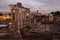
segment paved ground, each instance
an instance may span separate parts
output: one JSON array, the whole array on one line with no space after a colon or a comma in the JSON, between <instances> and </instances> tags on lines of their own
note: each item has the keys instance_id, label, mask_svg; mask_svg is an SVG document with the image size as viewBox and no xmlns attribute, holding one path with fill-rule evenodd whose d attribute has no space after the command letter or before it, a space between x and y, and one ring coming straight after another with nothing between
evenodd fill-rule
<instances>
[{"instance_id":1,"label":"paved ground","mask_svg":"<svg viewBox=\"0 0 60 40\"><path fill-rule=\"evenodd\" d=\"M1 35L0 40L53 40L52 35L54 34L42 33L43 34L35 33L31 33L29 37L28 35L27 39L25 35L25 38L21 38L23 39L19 38L9 37L8 35L4 36L2 36ZM57 36L58 36L58 34L56 34ZM58 37L57 37L57 38L58 38Z\"/></svg>"}]
</instances>

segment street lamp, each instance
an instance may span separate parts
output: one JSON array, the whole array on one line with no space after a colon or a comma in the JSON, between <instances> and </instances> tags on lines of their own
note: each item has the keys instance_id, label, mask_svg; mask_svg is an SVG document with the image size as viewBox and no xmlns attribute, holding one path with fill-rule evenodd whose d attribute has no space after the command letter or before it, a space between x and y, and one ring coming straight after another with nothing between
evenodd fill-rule
<instances>
[{"instance_id":1,"label":"street lamp","mask_svg":"<svg viewBox=\"0 0 60 40\"><path fill-rule=\"evenodd\" d=\"M13 23L10 22L9 24L11 25Z\"/></svg>"},{"instance_id":2,"label":"street lamp","mask_svg":"<svg viewBox=\"0 0 60 40\"><path fill-rule=\"evenodd\" d=\"M7 19L4 15L3 18L3 19Z\"/></svg>"},{"instance_id":3,"label":"street lamp","mask_svg":"<svg viewBox=\"0 0 60 40\"><path fill-rule=\"evenodd\" d=\"M29 16L29 14L25 14L28 16Z\"/></svg>"},{"instance_id":4,"label":"street lamp","mask_svg":"<svg viewBox=\"0 0 60 40\"><path fill-rule=\"evenodd\" d=\"M15 13L15 10L12 11Z\"/></svg>"},{"instance_id":5,"label":"street lamp","mask_svg":"<svg viewBox=\"0 0 60 40\"><path fill-rule=\"evenodd\" d=\"M7 15L7 19L11 19L11 16Z\"/></svg>"}]
</instances>

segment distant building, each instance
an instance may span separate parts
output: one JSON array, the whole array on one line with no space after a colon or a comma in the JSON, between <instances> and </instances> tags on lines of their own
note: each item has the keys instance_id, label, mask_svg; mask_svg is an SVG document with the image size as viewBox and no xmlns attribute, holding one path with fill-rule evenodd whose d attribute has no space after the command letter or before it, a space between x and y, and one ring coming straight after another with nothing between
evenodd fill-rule
<instances>
[{"instance_id":1,"label":"distant building","mask_svg":"<svg viewBox=\"0 0 60 40\"><path fill-rule=\"evenodd\" d=\"M49 14L49 21L53 21L54 20L53 15L54 14Z\"/></svg>"},{"instance_id":2,"label":"distant building","mask_svg":"<svg viewBox=\"0 0 60 40\"><path fill-rule=\"evenodd\" d=\"M60 22L60 17L58 16L54 16L54 21L59 22Z\"/></svg>"},{"instance_id":3,"label":"distant building","mask_svg":"<svg viewBox=\"0 0 60 40\"><path fill-rule=\"evenodd\" d=\"M0 12L0 24L7 24L11 23L11 12Z\"/></svg>"}]
</instances>

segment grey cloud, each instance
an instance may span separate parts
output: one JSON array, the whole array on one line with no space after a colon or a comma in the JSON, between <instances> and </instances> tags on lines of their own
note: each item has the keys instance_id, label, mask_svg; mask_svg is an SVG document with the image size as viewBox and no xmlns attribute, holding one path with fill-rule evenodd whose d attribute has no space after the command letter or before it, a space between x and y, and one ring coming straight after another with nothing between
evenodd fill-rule
<instances>
[{"instance_id":1,"label":"grey cloud","mask_svg":"<svg viewBox=\"0 0 60 40\"><path fill-rule=\"evenodd\" d=\"M46 5L44 6L54 6L52 7L56 6L60 6L59 3L60 5L60 0L36 0L34 1L42 2Z\"/></svg>"},{"instance_id":2,"label":"grey cloud","mask_svg":"<svg viewBox=\"0 0 60 40\"><path fill-rule=\"evenodd\" d=\"M24 0L22 1L22 0L17 0L15 1L15 0L13 1L13 3L16 3L20 1L23 3L23 6L27 7L27 8L30 8L31 10L37 10L38 9L40 12L43 12L46 13L46 12L56 11L56 10L60 10L60 0L27 0L26 1ZM11 0L0 0L0 10L9 10L9 6L8 5L12 3ZM36 9L34 6L32 6L32 5L34 2L37 2L37 4L38 5ZM43 3L43 6L40 5L40 3ZM29 1L31 1L30 3ZM17 1L17 2L16 1ZM32 3L31 2L32 2ZM39 4L38 3L39 3Z\"/></svg>"},{"instance_id":3,"label":"grey cloud","mask_svg":"<svg viewBox=\"0 0 60 40\"><path fill-rule=\"evenodd\" d=\"M8 10L9 7L7 6L11 3L7 0L0 0L0 11L3 10L1 11Z\"/></svg>"}]
</instances>

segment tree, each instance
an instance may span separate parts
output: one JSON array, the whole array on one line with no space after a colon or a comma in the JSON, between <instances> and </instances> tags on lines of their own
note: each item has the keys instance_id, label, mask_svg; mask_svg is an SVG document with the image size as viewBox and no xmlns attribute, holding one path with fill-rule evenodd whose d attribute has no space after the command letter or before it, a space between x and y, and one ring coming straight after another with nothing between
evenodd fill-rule
<instances>
[{"instance_id":1,"label":"tree","mask_svg":"<svg viewBox=\"0 0 60 40\"><path fill-rule=\"evenodd\" d=\"M51 14L58 16L60 16L60 11L55 11L57 12L51 12Z\"/></svg>"},{"instance_id":2,"label":"tree","mask_svg":"<svg viewBox=\"0 0 60 40\"><path fill-rule=\"evenodd\" d=\"M35 21L41 21L41 16L36 15L36 16L33 17L37 20Z\"/></svg>"},{"instance_id":3,"label":"tree","mask_svg":"<svg viewBox=\"0 0 60 40\"><path fill-rule=\"evenodd\" d=\"M0 12L0 16L2 16L2 12Z\"/></svg>"}]
</instances>

